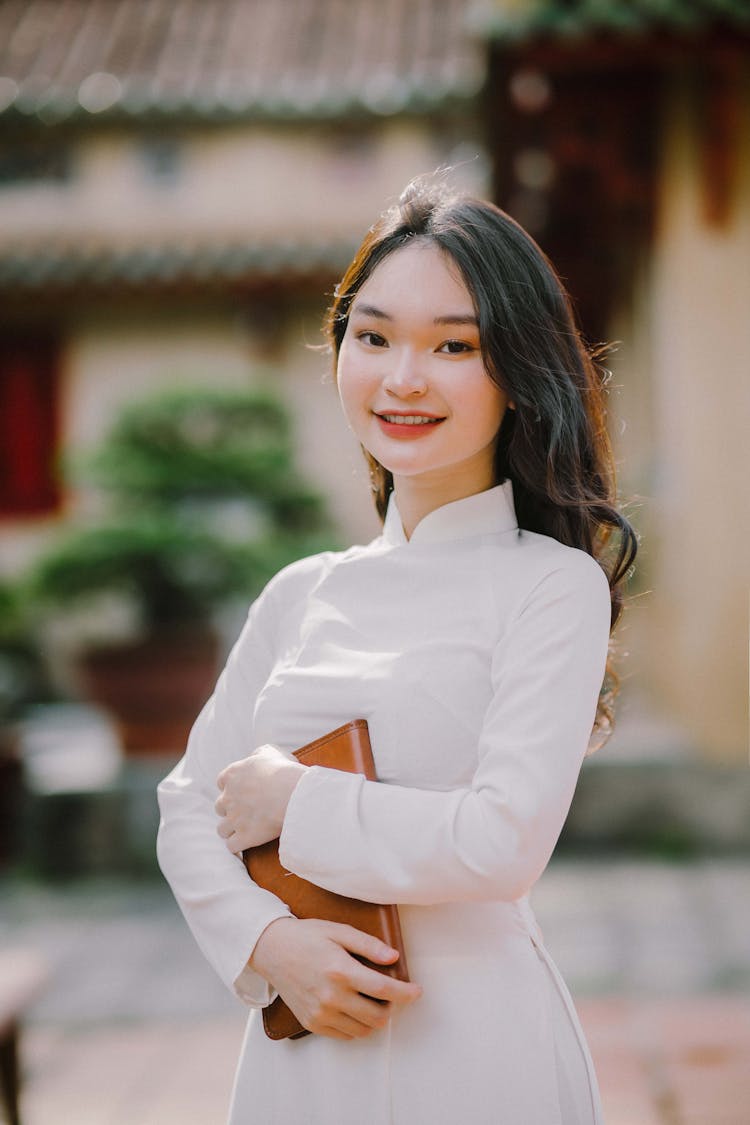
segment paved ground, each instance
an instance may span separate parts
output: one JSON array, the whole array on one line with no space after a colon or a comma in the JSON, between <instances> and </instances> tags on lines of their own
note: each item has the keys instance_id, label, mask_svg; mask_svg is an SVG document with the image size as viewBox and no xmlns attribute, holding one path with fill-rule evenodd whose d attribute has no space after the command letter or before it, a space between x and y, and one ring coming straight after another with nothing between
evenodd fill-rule
<instances>
[{"instance_id":1,"label":"paved ground","mask_svg":"<svg viewBox=\"0 0 750 1125\"><path fill-rule=\"evenodd\" d=\"M608 1125L747 1125L750 1121L750 864L723 860L682 865L617 861L597 864L554 861L534 893L534 905L548 945L575 996L598 1069ZM0 947L22 946L41 952L52 967L51 981L29 1018L23 1043L25 1125L222 1125L244 1014L206 967L169 896L159 884L84 882L56 888L1 881Z\"/></svg>"}]
</instances>

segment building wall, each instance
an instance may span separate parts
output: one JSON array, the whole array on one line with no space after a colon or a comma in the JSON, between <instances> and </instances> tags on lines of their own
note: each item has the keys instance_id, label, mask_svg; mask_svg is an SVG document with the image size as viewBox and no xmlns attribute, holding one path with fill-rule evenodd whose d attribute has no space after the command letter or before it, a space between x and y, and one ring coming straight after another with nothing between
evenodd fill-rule
<instances>
[{"instance_id":1,"label":"building wall","mask_svg":"<svg viewBox=\"0 0 750 1125\"><path fill-rule=\"evenodd\" d=\"M369 496L368 482L360 449L345 425L330 368L330 357L318 349L325 298L297 301L280 309L275 328L272 357L267 334L254 329L254 318L235 306L197 302L144 312L142 305L103 314L81 313L70 321L62 357L62 444L66 457L76 460L102 441L113 418L130 401L169 386L210 385L237 387L266 382L286 400L292 418L300 470L326 497L342 544L370 539L379 527ZM98 500L80 486L69 493L64 511L54 518L9 520L3 523L2 571L18 572L56 532L61 520L92 510Z\"/></svg>"},{"instance_id":2,"label":"building wall","mask_svg":"<svg viewBox=\"0 0 750 1125\"><path fill-rule=\"evenodd\" d=\"M456 184L478 192L486 191L487 163L468 123L434 125L422 117L319 126L242 125L174 130L168 124L156 134L112 129L88 132L70 141L71 171L68 181L4 186L0 196L0 246L26 244L31 263L36 245L60 244L151 248L163 243L221 245L224 240L307 243L356 241L412 177L446 163L464 161L452 177ZM243 383L264 375L280 385L294 416L301 466L327 494L344 542L367 539L377 530L358 448L342 422L333 386L322 384L329 360L306 346L321 343L320 322L329 292L307 300L286 295L278 284L261 309L234 296L208 303L197 290L178 305L155 294L150 304L121 302L115 312L100 310L95 300L58 318L48 301L48 315L62 322L62 397L61 441L63 456L77 456L99 440L121 404L153 388L175 382ZM23 567L55 531L60 518L4 520L1 570L12 573ZM83 495L70 495L63 518L82 505Z\"/></svg>"},{"instance_id":3,"label":"building wall","mask_svg":"<svg viewBox=\"0 0 750 1125\"><path fill-rule=\"evenodd\" d=\"M322 340L320 329L324 305L310 302L306 308L291 317L286 335L283 360L278 373L279 383L293 414L299 465L327 496L331 513L337 525L342 545L367 542L377 534L380 526L371 498L367 469L358 443L347 427L340 407L332 370L331 356L316 347Z\"/></svg>"},{"instance_id":4,"label":"building wall","mask_svg":"<svg viewBox=\"0 0 750 1125\"><path fill-rule=\"evenodd\" d=\"M235 309L196 305L184 310L160 311L149 318L124 311L115 317L83 321L77 328L67 357L68 371L65 416L66 444L75 451L90 448L101 440L110 421L126 403L162 387L196 385L244 386L263 382L279 392L290 409L300 471L326 496L343 543L371 538L378 526L370 500L362 456L344 421L332 376L330 357L319 348L325 299L298 300L279 312L272 357L268 355L268 338L253 329L253 320Z\"/></svg>"},{"instance_id":5,"label":"building wall","mask_svg":"<svg viewBox=\"0 0 750 1125\"><path fill-rule=\"evenodd\" d=\"M704 218L702 202L703 174L697 120L688 89L678 82L671 91L665 123L659 214L653 258L636 298L631 323L621 330L631 340L616 364L617 381L623 384L615 403L628 428L616 435L624 466L624 491L639 495L635 516L643 535L642 555L626 635L631 667L642 692L683 731L685 745L716 761L742 761L748 753L748 577L750 570L750 522L748 518L750 386L750 100L745 100L739 183L732 215L725 226L710 226Z\"/></svg>"},{"instance_id":6,"label":"building wall","mask_svg":"<svg viewBox=\"0 0 750 1125\"><path fill-rule=\"evenodd\" d=\"M255 334L251 323L235 310L195 306L187 310L155 313L150 319L124 312L113 318L88 320L79 324L68 352L65 411L66 445L79 452L99 443L112 419L126 403L162 387L194 385L244 386L264 382L279 392L287 403L292 419L300 471L325 494L343 542L360 541L376 534L378 523L370 502L367 476L359 447L347 428L339 406L329 356L319 349L325 300L294 302L279 316L273 358L269 360L267 338Z\"/></svg>"},{"instance_id":7,"label":"building wall","mask_svg":"<svg viewBox=\"0 0 750 1125\"><path fill-rule=\"evenodd\" d=\"M156 133L109 129L87 133L71 141L69 180L4 187L0 201L0 240L16 241L20 237L66 239L98 237L108 246L183 238L201 243L250 235L261 241L339 238L361 233L410 178L447 162L466 161L457 175L468 187L483 188L486 169L469 129L446 125L432 130L424 119L374 120L357 125L268 125L196 126L188 130L166 125Z\"/></svg>"}]
</instances>

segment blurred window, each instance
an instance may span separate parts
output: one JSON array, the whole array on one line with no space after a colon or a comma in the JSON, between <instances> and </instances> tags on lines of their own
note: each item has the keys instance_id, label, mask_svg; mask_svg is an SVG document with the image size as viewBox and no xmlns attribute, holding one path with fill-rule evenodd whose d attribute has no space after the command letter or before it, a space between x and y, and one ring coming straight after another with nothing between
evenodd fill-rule
<instances>
[{"instance_id":1,"label":"blurred window","mask_svg":"<svg viewBox=\"0 0 750 1125\"><path fill-rule=\"evenodd\" d=\"M148 178L155 184L164 185L170 185L176 183L180 176L182 163L182 150L180 142L176 138L164 137L142 139L139 144L140 157Z\"/></svg>"},{"instance_id":2,"label":"blurred window","mask_svg":"<svg viewBox=\"0 0 750 1125\"><path fill-rule=\"evenodd\" d=\"M365 181L372 177L379 151L380 135L373 130L361 125L347 126L342 123L333 130L325 134L328 151L329 169L333 178L345 181Z\"/></svg>"},{"instance_id":3,"label":"blurred window","mask_svg":"<svg viewBox=\"0 0 750 1125\"><path fill-rule=\"evenodd\" d=\"M71 169L70 153L67 147L47 140L31 138L16 138L0 142L0 187L22 184L51 182L62 183L69 181Z\"/></svg>"},{"instance_id":4,"label":"blurred window","mask_svg":"<svg viewBox=\"0 0 750 1125\"><path fill-rule=\"evenodd\" d=\"M33 338L0 338L0 516L10 517L50 513L58 508L60 501L60 490L57 478L59 392L58 349L53 340Z\"/></svg>"}]
</instances>

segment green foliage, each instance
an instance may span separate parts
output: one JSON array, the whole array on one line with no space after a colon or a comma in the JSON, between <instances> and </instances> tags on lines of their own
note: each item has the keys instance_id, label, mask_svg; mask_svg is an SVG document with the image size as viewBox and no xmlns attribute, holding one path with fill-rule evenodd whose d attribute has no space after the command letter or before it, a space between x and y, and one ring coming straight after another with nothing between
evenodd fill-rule
<instances>
[{"instance_id":1,"label":"green foliage","mask_svg":"<svg viewBox=\"0 0 750 1125\"><path fill-rule=\"evenodd\" d=\"M0 581L0 646L17 643L23 633L23 604L17 588L9 582Z\"/></svg>"},{"instance_id":2,"label":"green foliage","mask_svg":"<svg viewBox=\"0 0 750 1125\"><path fill-rule=\"evenodd\" d=\"M295 470L290 427L284 404L264 390L226 391L212 389L187 389L162 393L126 407L107 437L78 473L109 493L113 511L98 523L70 531L38 563L29 580L29 592L38 603L61 605L84 601L95 593L119 593L137 606L145 628L206 620L216 606L235 594L254 595L277 569L303 554L331 544L321 498L304 484Z\"/></svg>"},{"instance_id":3,"label":"green foliage","mask_svg":"<svg viewBox=\"0 0 750 1125\"><path fill-rule=\"evenodd\" d=\"M27 703L35 699L48 697L50 692L38 653L32 644L25 606L19 586L6 581L0 581L0 723L17 718Z\"/></svg>"},{"instance_id":4,"label":"green foliage","mask_svg":"<svg viewBox=\"0 0 750 1125\"><path fill-rule=\"evenodd\" d=\"M316 520L320 509L320 499L303 487L293 467L293 448L288 417L280 401L264 391L194 390L184 389L168 391L148 401L129 405L116 422L107 441L88 462L88 477L129 504L164 506L195 498L261 497L280 523Z\"/></svg>"},{"instance_id":5,"label":"green foliage","mask_svg":"<svg viewBox=\"0 0 750 1125\"><path fill-rule=\"evenodd\" d=\"M534 3L493 6L483 26L484 33L496 41L510 43L550 37L565 41L603 32L626 35L673 31L680 32L698 32L718 23L745 29L750 25L750 12L746 0L538 0Z\"/></svg>"}]
</instances>

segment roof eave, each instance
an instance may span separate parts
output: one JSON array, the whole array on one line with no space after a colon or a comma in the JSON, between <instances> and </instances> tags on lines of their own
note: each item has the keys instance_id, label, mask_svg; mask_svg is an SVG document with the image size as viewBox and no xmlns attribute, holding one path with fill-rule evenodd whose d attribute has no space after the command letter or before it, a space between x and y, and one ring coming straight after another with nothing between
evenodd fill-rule
<instances>
[{"instance_id":1,"label":"roof eave","mask_svg":"<svg viewBox=\"0 0 750 1125\"><path fill-rule=\"evenodd\" d=\"M333 121L384 119L407 115L423 117L439 113L453 113L469 108L480 94L484 83L484 76L480 79L453 87L436 87L386 91L376 97L355 93L346 98L325 98L296 102L279 99L249 100L187 99L172 100L155 96L124 97L111 105L94 112L64 97L48 91L43 98L26 98L20 93L0 110L0 126L34 122L44 126L73 125L77 127L108 125L156 125L164 123L223 125L240 124L327 124Z\"/></svg>"}]
</instances>

